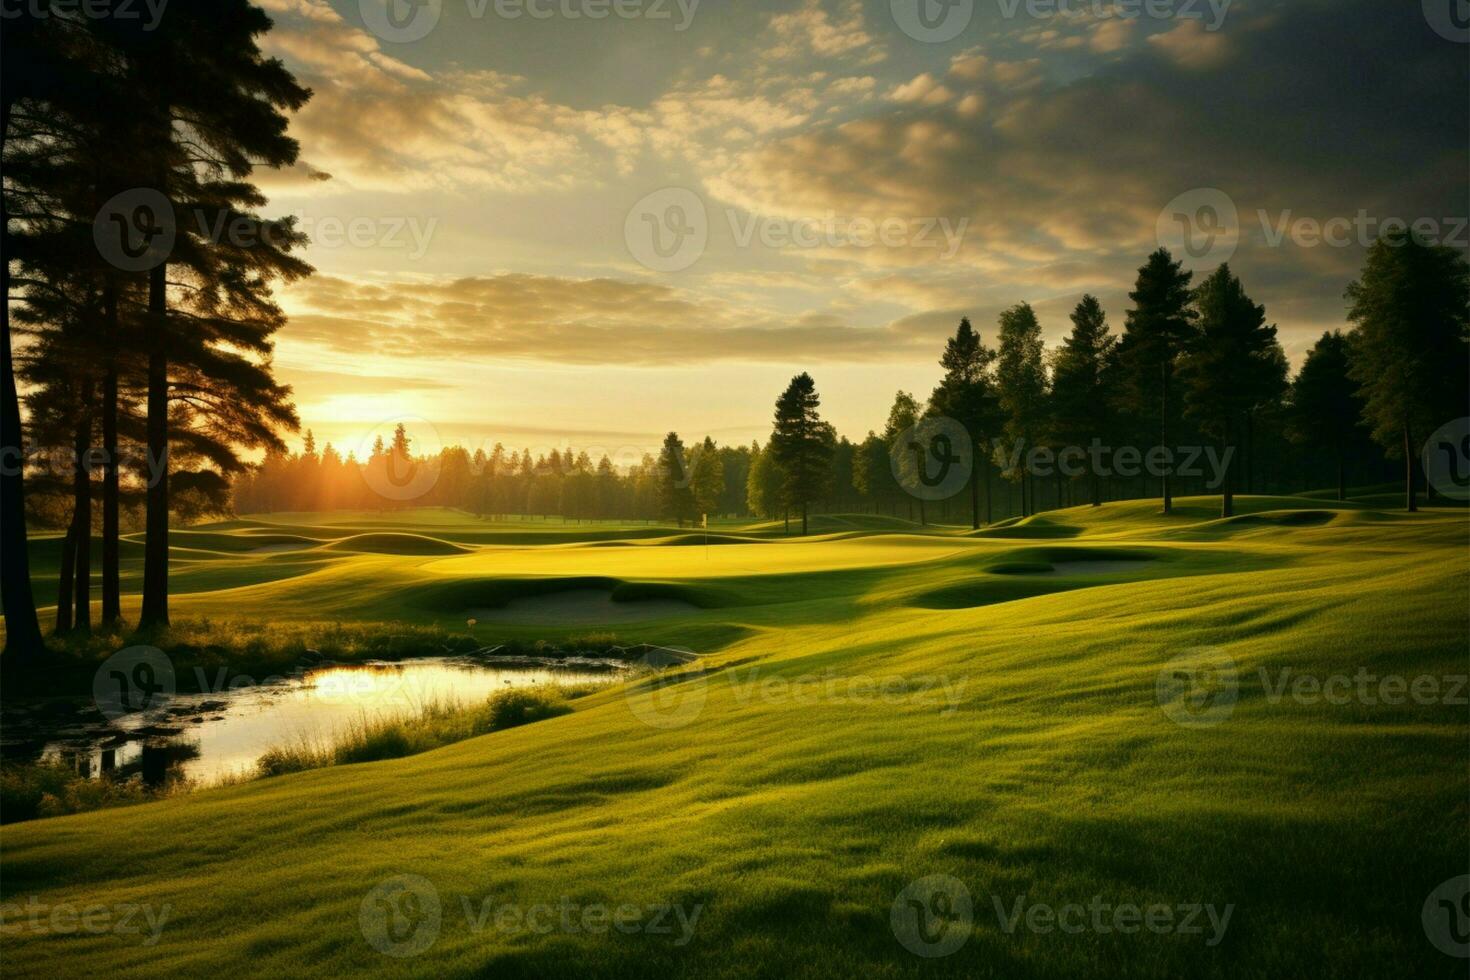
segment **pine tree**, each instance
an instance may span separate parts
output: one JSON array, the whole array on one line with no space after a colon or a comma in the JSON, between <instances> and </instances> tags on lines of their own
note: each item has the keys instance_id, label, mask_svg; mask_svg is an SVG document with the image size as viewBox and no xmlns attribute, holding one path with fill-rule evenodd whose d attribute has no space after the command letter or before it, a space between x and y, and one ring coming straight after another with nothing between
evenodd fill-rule
<instances>
[{"instance_id":1,"label":"pine tree","mask_svg":"<svg viewBox=\"0 0 1470 980\"><path fill-rule=\"evenodd\" d=\"M1227 264L1223 264L1196 288L1194 304L1198 315L1198 333L1179 364L1186 411L1199 421L1204 432L1218 440L1225 454L1239 455L1239 441L1251 412L1274 392L1284 354L1276 338L1276 327L1266 325L1264 307L1253 302ZM1224 455L1221 517L1233 516L1235 460Z\"/></svg>"},{"instance_id":2,"label":"pine tree","mask_svg":"<svg viewBox=\"0 0 1470 980\"><path fill-rule=\"evenodd\" d=\"M777 401L774 426L769 448L783 473L783 498L787 506L799 508L802 520L802 535L808 534L808 514L810 502L821 499L829 486L835 434L831 426L820 419L819 411L820 400L811 376L803 372L794 378Z\"/></svg>"},{"instance_id":3,"label":"pine tree","mask_svg":"<svg viewBox=\"0 0 1470 980\"><path fill-rule=\"evenodd\" d=\"M11 166L17 107L30 104L39 115L44 107L73 103L79 90L72 80L81 74L85 53L78 44L77 20L24 4L19 9L6 11L4 29L0 31L0 154L6 159L4 188L0 190L0 274L0 325L4 344L0 351L0 455L6 464L0 467L0 594L6 626L4 667L26 666L46 653L36 612L30 572L25 500L24 447L15 365L11 310L12 283L11 262L26 255L25 236L16 222L16 204L12 196L25 191L23 179L18 182Z\"/></svg>"},{"instance_id":4,"label":"pine tree","mask_svg":"<svg viewBox=\"0 0 1470 980\"><path fill-rule=\"evenodd\" d=\"M1114 355L1116 340L1109 332L1106 315L1098 299L1090 294L1084 295L1071 314L1072 330L1053 357L1052 436L1063 446L1090 447L1094 439L1100 441L1109 435L1108 390L1110 364ZM1095 507L1101 503L1099 474L1091 462L1095 456L1089 450L1087 454L1090 502Z\"/></svg>"},{"instance_id":5,"label":"pine tree","mask_svg":"<svg viewBox=\"0 0 1470 980\"><path fill-rule=\"evenodd\" d=\"M918 402L911 393L900 390L896 393L881 437L890 461L889 468L897 487L905 491L919 485L918 459L902 441L907 439L910 431L920 420L922 413ZM918 498L921 525L928 524L924 497L909 492L909 519L913 517L913 499Z\"/></svg>"},{"instance_id":6,"label":"pine tree","mask_svg":"<svg viewBox=\"0 0 1470 980\"><path fill-rule=\"evenodd\" d=\"M1408 511L1418 510L1414 473L1417 441L1439 424L1466 413L1470 364L1470 268L1463 257L1451 246L1425 244L1406 231L1386 235L1371 246L1360 278L1348 287L1349 319L1355 326L1350 335L1350 375L1357 385L1373 437L1392 456L1402 455L1405 467L1405 498Z\"/></svg>"},{"instance_id":7,"label":"pine tree","mask_svg":"<svg viewBox=\"0 0 1470 980\"><path fill-rule=\"evenodd\" d=\"M1178 410L1171 402L1174 376L1179 359L1192 342L1195 333L1189 285L1193 273L1184 270L1165 248L1161 248L1151 254L1139 271L1134 290L1128 294L1134 306L1127 313L1124 333L1119 343L1119 358L1125 381L1122 401L1141 421L1153 423L1153 431L1158 433L1161 447L1170 448L1171 423ZM1170 473L1166 470L1161 476L1161 494L1164 514L1173 512Z\"/></svg>"},{"instance_id":8,"label":"pine tree","mask_svg":"<svg viewBox=\"0 0 1470 980\"><path fill-rule=\"evenodd\" d=\"M695 509L694 496L691 490L691 475L684 445L676 432L669 432L665 437L658 462L660 476L658 491L661 516L674 519L681 528L686 519L692 519Z\"/></svg>"},{"instance_id":9,"label":"pine tree","mask_svg":"<svg viewBox=\"0 0 1470 980\"><path fill-rule=\"evenodd\" d=\"M975 464L969 479L971 503L972 529L980 528L979 485L983 478L986 484L986 524L990 522L989 465L989 445L1000 427L999 406L990 371L997 354L984 345L966 316L961 321L954 337L948 340L940 362L946 373L930 399L930 413L952 418L966 429L975 448L974 456Z\"/></svg>"},{"instance_id":10,"label":"pine tree","mask_svg":"<svg viewBox=\"0 0 1470 980\"><path fill-rule=\"evenodd\" d=\"M152 30L117 31L113 39L123 57L125 87L132 91L138 111L140 135L133 146L155 189L175 210L203 220L175 222L177 238L173 253L149 271L148 452L160 474L148 487L141 627L168 625L168 533L170 502L170 433L171 365L207 365L219 351L210 341L240 339L225 327L233 314L280 323L266 306L270 281L309 274L310 268L285 253L303 241L288 222L264 223L249 211L264 200L247 181L256 166L282 167L295 163L299 147L286 133L286 111L298 110L310 96L277 60L264 57L255 40L273 26L266 14L246 0L192 0L174 3ZM181 319L170 307L169 268L179 264L203 293L204 308ZM267 411L280 406L268 383L251 385L262 394ZM257 352L265 342L259 333L243 332L249 349ZM213 336L201 337L193 331L202 319L218 329ZM207 229L232 229L233 234L211 238Z\"/></svg>"},{"instance_id":11,"label":"pine tree","mask_svg":"<svg viewBox=\"0 0 1470 980\"><path fill-rule=\"evenodd\" d=\"M878 513L880 502L892 496L893 484L888 446L876 433L870 430L863 442L858 445L853 470L853 486L860 496L870 502L874 514Z\"/></svg>"},{"instance_id":12,"label":"pine tree","mask_svg":"<svg viewBox=\"0 0 1470 980\"><path fill-rule=\"evenodd\" d=\"M1290 434L1294 442L1306 445L1324 445L1330 447L1336 464L1337 500L1346 500L1348 453L1366 438L1361 425L1363 405L1349 373L1350 363L1349 340L1339 331L1325 331L1307 355L1297 376L1292 383L1290 402Z\"/></svg>"},{"instance_id":13,"label":"pine tree","mask_svg":"<svg viewBox=\"0 0 1470 980\"><path fill-rule=\"evenodd\" d=\"M747 507L753 514L773 520L780 508L781 487L784 481L780 467L769 448L762 450L757 443L752 450L751 464L748 473L746 489Z\"/></svg>"},{"instance_id":14,"label":"pine tree","mask_svg":"<svg viewBox=\"0 0 1470 980\"><path fill-rule=\"evenodd\" d=\"M1030 305L1023 303L1001 312L999 320L999 337L996 376L997 401L1004 418L1003 429L1006 440L1019 450L1021 459L1038 443L1047 426L1047 380L1045 368L1045 350L1040 325ZM1011 477L1021 484L1023 516L1035 511L1034 481L1023 464Z\"/></svg>"},{"instance_id":15,"label":"pine tree","mask_svg":"<svg viewBox=\"0 0 1470 980\"><path fill-rule=\"evenodd\" d=\"M721 456L712 439L707 436L695 454L691 489L694 515L707 515L718 513L718 508L725 484L724 466Z\"/></svg>"}]
</instances>

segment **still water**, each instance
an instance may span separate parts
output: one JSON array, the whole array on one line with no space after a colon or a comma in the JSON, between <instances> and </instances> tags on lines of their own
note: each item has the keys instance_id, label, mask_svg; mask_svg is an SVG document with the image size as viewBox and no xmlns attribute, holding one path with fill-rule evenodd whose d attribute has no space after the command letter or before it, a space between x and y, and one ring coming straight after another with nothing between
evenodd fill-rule
<instances>
[{"instance_id":1,"label":"still water","mask_svg":"<svg viewBox=\"0 0 1470 980\"><path fill-rule=\"evenodd\" d=\"M457 660L427 659L395 663L324 666L277 682L204 694L178 694L156 709L125 716L107 724L54 721L41 725L31 720L23 724L29 745L38 746L40 758L70 762L87 775L140 773L151 784L176 774L205 785L236 775L252 773L259 757L271 748L306 739L324 745L353 723L416 714L424 705L481 703L495 693L513 686L608 684L623 677L618 671L588 667L501 667ZM5 735L12 742L16 727L13 718Z\"/></svg>"}]
</instances>

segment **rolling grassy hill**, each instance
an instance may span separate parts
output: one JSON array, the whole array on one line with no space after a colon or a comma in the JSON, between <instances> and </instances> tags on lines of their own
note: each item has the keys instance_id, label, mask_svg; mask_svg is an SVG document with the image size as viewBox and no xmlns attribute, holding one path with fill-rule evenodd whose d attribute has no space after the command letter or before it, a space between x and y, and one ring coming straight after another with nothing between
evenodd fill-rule
<instances>
[{"instance_id":1,"label":"rolling grassy hill","mask_svg":"<svg viewBox=\"0 0 1470 980\"><path fill-rule=\"evenodd\" d=\"M718 547L679 529L496 526L447 512L251 520L195 529L176 537L176 617L450 625L487 642L501 634L555 638L576 632L564 624L466 626L467 610L591 585L628 600L650 595L687 601L689 612L617 627L621 635L694 649L700 660L577 700L575 713L405 759L310 772L132 807L5 827L3 903L168 909L155 943L142 935L28 929L6 911L4 970L10 976L209 974L233 969L284 975L529 976L994 976L1464 976L1464 964L1432 946L1420 915L1433 888L1468 869L1470 708L1465 707L1470 578L1464 510L1401 515L1322 500L1243 498L1239 518L1218 520L1215 500L1186 500L1166 519L1150 501L1057 511L976 534L863 518L823 521L805 541L779 537L779 526L722 529ZM1043 911L1092 904L1201 909L1194 933L1173 910L1170 929L1062 928ZM900 928L916 894L939 938L931 945ZM638 910L637 929L581 917L586 907ZM971 906L938 903L923 881L962 883ZM528 912L551 907L547 931L527 927Z\"/></svg>"}]
</instances>

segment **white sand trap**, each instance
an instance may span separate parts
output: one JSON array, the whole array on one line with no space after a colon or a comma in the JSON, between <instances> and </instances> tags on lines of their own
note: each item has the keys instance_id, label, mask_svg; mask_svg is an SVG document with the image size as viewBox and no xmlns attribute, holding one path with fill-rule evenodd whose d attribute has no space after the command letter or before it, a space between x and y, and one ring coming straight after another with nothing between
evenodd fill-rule
<instances>
[{"instance_id":1,"label":"white sand trap","mask_svg":"<svg viewBox=\"0 0 1470 980\"><path fill-rule=\"evenodd\" d=\"M1052 562L1052 570L1041 574L1050 577L1089 575L1099 575L1134 570L1151 563L1147 559L1135 560L1070 561Z\"/></svg>"},{"instance_id":2,"label":"white sand trap","mask_svg":"<svg viewBox=\"0 0 1470 980\"><path fill-rule=\"evenodd\" d=\"M614 603L610 591L594 589L580 589L513 599L502 608L473 610L467 615L480 623L584 625L631 622L686 615L698 611L698 607L681 600L669 599L653 599Z\"/></svg>"}]
</instances>

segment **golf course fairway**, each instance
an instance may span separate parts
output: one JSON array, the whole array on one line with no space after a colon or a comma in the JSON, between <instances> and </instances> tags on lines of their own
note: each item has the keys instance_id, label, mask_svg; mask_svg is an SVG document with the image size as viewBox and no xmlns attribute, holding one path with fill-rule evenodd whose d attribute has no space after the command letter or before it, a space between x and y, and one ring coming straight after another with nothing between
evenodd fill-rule
<instances>
[{"instance_id":1,"label":"golf course fairway","mask_svg":"<svg viewBox=\"0 0 1470 980\"><path fill-rule=\"evenodd\" d=\"M210 975L496 977L864 976L1078 977L1464 976L1465 961L1444 952L1434 891L1466 870L1470 839L1467 514L1460 508L1410 514L1304 498L1241 497L1238 517L1221 521L1216 498L1184 498L1166 518L1153 500L1074 508L979 532L864 516L816 518L805 540L769 524L695 530L642 526L496 523L449 511L263 517L182 530L173 535L174 622L436 626L486 645L606 634L608 642L676 647L697 655L690 663L644 670L574 701L570 713L410 756L200 789L158 801L5 826L3 973L12 977ZM650 605L600 629L578 602ZM54 575L55 538L34 541L39 603ZM481 613L535 596L563 597L503 623ZM141 546L124 540L124 592L135 599Z\"/></svg>"}]
</instances>

